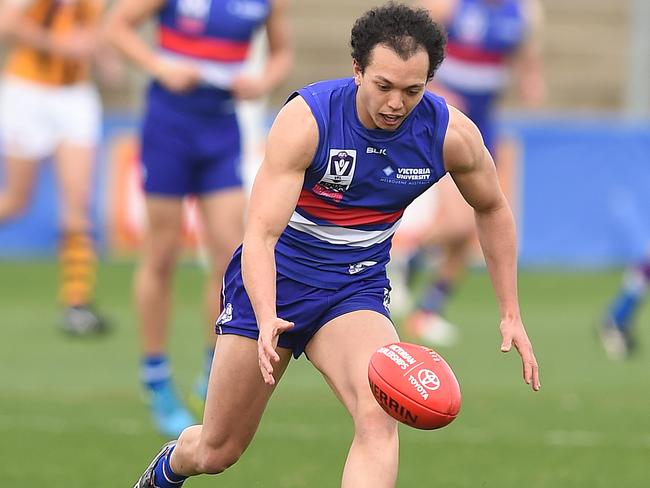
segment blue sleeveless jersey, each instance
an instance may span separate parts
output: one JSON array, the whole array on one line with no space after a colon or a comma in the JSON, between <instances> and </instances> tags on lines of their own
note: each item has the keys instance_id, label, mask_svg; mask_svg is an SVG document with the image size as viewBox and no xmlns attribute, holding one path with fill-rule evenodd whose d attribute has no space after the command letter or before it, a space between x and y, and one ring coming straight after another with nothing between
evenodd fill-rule
<instances>
[{"instance_id":1,"label":"blue sleeveless jersey","mask_svg":"<svg viewBox=\"0 0 650 488\"><path fill-rule=\"evenodd\" d=\"M300 282L328 289L337 289L353 280L372 278L385 274L392 239L406 207L445 174L442 152L449 117L447 105L443 99L428 92L395 132L366 129L359 120L356 109L356 86L352 78L314 83L293 94L291 98L299 95L307 102L319 127L319 142L314 158L306 172L304 184L295 210L276 247L277 272Z\"/></svg>"},{"instance_id":2,"label":"blue sleeveless jersey","mask_svg":"<svg viewBox=\"0 0 650 488\"><path fill-rule=\"evenodd\" d=\"M240 72L247 58L252 38L256 30L264 24L270 12L269 0L168 0L158 14L158 46L162 55L169 58L188 61L199 67L204 84L191 91L183 94L171 93L156 81L152 82L150 90L150 103L162 103L169 107L183 111L206 113L233 112L232 98L229 92L233 78Z\"/></svg>"},{"instance_id":3,"label":"blue sleeveless jersey","mask_svg":"<svg viewBox=\"0 0 650 488\"><path fill-rule=\"evenodd\" d=\"M459 0L455 12L447 26L448 40L446 57L435 77L452 88L462 91L487 93L502 91L507 81L507 59L520 46L526 35L527 25L522 6L522 0Z\"/></svg>"}]
</instances>

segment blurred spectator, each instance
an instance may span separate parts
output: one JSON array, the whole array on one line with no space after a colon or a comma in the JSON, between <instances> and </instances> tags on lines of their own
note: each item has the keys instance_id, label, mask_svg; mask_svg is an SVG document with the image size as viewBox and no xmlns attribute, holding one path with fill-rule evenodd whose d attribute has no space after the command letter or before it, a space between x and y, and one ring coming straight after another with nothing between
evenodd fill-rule
<instances>
[{"instance_id":1,"label":"blurred spectator","mask_svg":"<svg viewBox=\"0 0 650 488\"><path fill-rule=\"evenodd\" d=\"M135 296L142 346L141 380L151 402L153 418L158 430L165 435L175 437L194 421L178 395L172 381L167 350L172 278L181 243L182 200L186 195L196 195L210 268L206 288L206 337L205 366L195 385L193 394L201 406L205 398L209 373L215 346L214 322L219 312L218 298L224 270L234 250L243 238L243 216L245 197L242 187L240 130L235 112L235 100L256 99L269 93L287 74L292 62L284 0L254 0L227 2L204 0L118 0L109 17L107 31L112 42L131 60L153 78L148 90L141 137L141 154L148 221L140 264L135 277ZM268 55L265 68L259 76L243 75L242 71L254 32L264 25L268 40ZM158 21L157 47L150 47L139 35L136 28L151 17Z\"/></svg>"},{"instance_id":2,"label":"blurred spectator","mask_svg":"<svg viewBox=\"0 0 650 488\"><path fill-rule=\"evenodd\" d=\"M619 360L626 359L633 351L636 345L632 334L635 316L648 291L648 286L650 282L650 258L644 262L630 268L625 272L621 286L605 313L600 328L600 335L603 346L609 358L613 360Z\"/></svg>"},{"instance_id":3,"label":"blurred spectator","mask_svg":"<svg viewBox=\"0 0 650 488\"><path fill-rule=\"evenodd\" d=\"M5 0L0 3L0 37L11 44L0 87L0 135L4 165L5 183L0 196L0 223L19 215L28 205L38 170L38 162L52 156L58 180L62 211L59 255L60 265L60 283L59 298L65 308L61 325L65 331L76 334L86 334L104 331L107 325L92 308L96 264L89 209L96 144L100 135L101 113L100 99L89 77L91 58L98 53L98 27L104 3L99 0Z\"/></svg>"},{"instance_id":4,"label":"blurred spectator","mask_svg":"<svg viewBox=\"0 0 650 488\"><path fill-rule=\"evenodd\" d=\"M511 73L515 79L521 100L528 106L535 107L541 103L544 94L539 41L541 10L537 0L427 0L422 2L434 19L446 25L448 33L447 54L429 89L446 98L447 102L463 111L480 129L486 146L494 156L502 187L511 201L517 154L512 141L499 137L496 117L498 102L505 90ZM457 341L457 329L442 317L447 302L463 273L476 238L473 211L464 201L450 177L446 176L438 185L438 201L434 216L422 238L425 245L412 260L411 269L427 269L420 264L427 258L427 246L433 246L441 252L436 278L428 277L424 291L417 301L414 311L407 317L406 325L410 334L424 341L439 345L451 345Z\"/></svg>"}]
</instances>

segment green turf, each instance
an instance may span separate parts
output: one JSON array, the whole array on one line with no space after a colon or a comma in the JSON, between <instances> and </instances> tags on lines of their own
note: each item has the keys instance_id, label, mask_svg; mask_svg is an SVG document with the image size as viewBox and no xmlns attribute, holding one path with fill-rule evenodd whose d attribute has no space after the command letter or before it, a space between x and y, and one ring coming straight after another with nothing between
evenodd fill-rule
<instances>
[{"instance_id":1,"label":"green turf","mask_svg":"<svg viewBox=\"0 0 650 488\"><path fill-rule=\"evenodd\" d=\"M647 349L628 363L611 363L605 359L594 338L592 325L603 303L618 285L618 273L581 273L526 272L521 274L521 300L525 320L535 344L542 371L542 393L531 393L520 379L520 366L514 354L504 357L500 352L494 301L484 273L471 273L450 306L449 318L462 325L462 344L441 351L455 369L463 391L463 407L459 419L441 431L423 432L402 428L399 487L634 488L648 486L650 448L650 313L640 315L640 339ZM134 317L130 299L132 266L126 263L101 266L98 293L101 304L115 326L114 333L100 340L75 340L62 336L54 327L59 312L54 304L55 265L47 263L0 263L0 485L9 487L100 488L129 487L163 441L152 429L139 395ZM337 487L351 434L351 421L307 361L301 360L293 363L270 405L256 438L238 465L221 476L192 479L186 487ZM176 285L172 357L181 388L186 392L201 364L200 323L201 270L187 264L180 269Z\"/></svg>"}]
</instances>

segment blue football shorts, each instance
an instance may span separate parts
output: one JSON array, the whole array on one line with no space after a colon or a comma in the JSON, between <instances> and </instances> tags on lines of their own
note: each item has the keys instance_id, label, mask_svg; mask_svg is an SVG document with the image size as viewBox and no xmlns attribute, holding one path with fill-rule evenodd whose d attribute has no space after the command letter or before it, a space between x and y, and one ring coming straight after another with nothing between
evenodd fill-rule
<instances>
[{"instance_id":1,"label":"blue football shorts","mask_svg":"<svg viewBox=\"0 0 650 488\"><path fill-rule=\"evenodd\" d=\"M291 349L294 357L298 358L304 351L307 344L320 328L330 321L344 314L361 310L370 310L382 314L390 320L389 301L390 286L389 281L385 276L366 279L356 279L336 290L327 290L299 282L278 273L276 285L276 304L278 317L294 323L294 328L280 335L278 345L284 348ZM222 291L222 312L215 324L216 333L220 335L233 334L257 340L259 331L253 309L244 287L241 272L240 250L238 250L229 265L224 276L224 287Z\"/></svg>"},{"instance_id":2,"label":"blue football shorts","mask_svg":"<svg viewBox=\"0 0 650 488\"><path fill-rule=\"evenodd\" d=\"M199 195L242 186L241 155L242 156L240 130L235 112L209 115L185 113L154 105L148 108L143 121L141 136L141 158L143 169L144 189L147 194L182 197L190 194Z\"/></svg>"}]
</instances>

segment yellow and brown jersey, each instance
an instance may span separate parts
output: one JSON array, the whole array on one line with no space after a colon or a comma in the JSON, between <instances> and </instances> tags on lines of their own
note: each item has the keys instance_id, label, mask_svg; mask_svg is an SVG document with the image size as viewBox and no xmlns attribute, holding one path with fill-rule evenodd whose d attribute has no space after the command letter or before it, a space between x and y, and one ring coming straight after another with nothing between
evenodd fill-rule
<instances>
[{"instance_id":1,"label":"yellow and brown jersey","mask_svg":"<svg viewBox=\"0 0 650 488\"><path fill-rule=\"evenodd\" d=\"M77 83L89 78L89 62L85 60L75 60L60 56L28 46L17 43L12 48L8 57L5 73L35 82L53 85L67 85ZM24 13L25 21L37 24L49 30L55 36L63 37L78 29L91 29L97 26L100 19L102 4L101 0L33 0L28 2Z\"/></svg>"}]
</instances>

